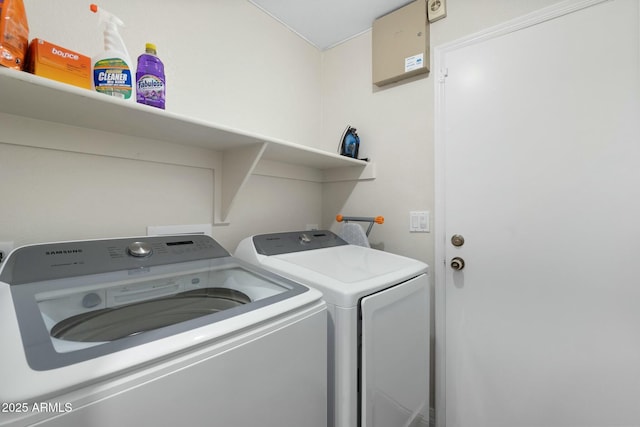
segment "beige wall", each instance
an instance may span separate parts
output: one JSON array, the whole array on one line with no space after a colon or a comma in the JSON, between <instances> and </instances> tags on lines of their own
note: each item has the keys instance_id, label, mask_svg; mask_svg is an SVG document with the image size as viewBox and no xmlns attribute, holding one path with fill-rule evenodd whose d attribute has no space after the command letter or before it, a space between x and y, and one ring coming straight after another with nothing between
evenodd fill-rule
<instances>
[{"instance_id":1,"label":"beige wall","mask_svg":"<svg viewBox=\"0 0 640 427\"><path fill-rule=\"evenodd\" d=\"M424 260L429 260L432 252L432 233L408 233L409 210L433 210L432 115L432 92L430 79L422 79L377 91L371 82L371 41L370 32L324 53L323 58L323 83L324 139L335 145L346 123L356 127L361 139L361 157L367 157L376 163L376 180L354 184L339 183L327 185L323 193L324 209L323 220L330 221L336 210L346 215L363 216L385 216L384 225L375 225L370 235L370 241L386 250ZM344 199L334 195L352 187L351 194L344 206L336 206L331 202Z\"/></svg>"},{"instance_id":2,"label":"beige wall","mask_svg":"<svg viewBox=\"0 0 640 427\"><path fill-rule=\"evenodd\" d=\"M338 212L349 215L384 215L387 223L374 226L370 239L381 248L433 263L433 234L408 233L408 211L428 210L433 214L433 157L434 75L379 89L371 85L371 35L367 32L326 52L321 53L248 2L235 0L193 0L166 13L157 13L159 3L149 0L106 0L101 5L120 16L128 26L121 31L133 59L142 52L145 42L154 42L167 67L167 110L229 126L335 152L341 132L348 123L358 128L362 141L362 153L377 163L377 179L373 182L324 184L252 175L229 217L230 225L214 227L214 237L232 251L240 239L252 233L300 229L309 223L337 229L334 217ZM11 213L0 215L0 241L9 240L19 243L146 234L146 225L210 223L213 216L212 170L198 163L150 162L22 146L0 131L0 197ZM32 35L88 55L100 51L103 36L85 1L48 2L25 0ZM556 2L556 0L489 0L449 0L447 18L432 25L431 36L433 47ZM207 157L198 148L177 146L167 149L177 157ZM69 138L90 139L97 144L112 144L118 134ZM132 149L149 141L127 141ZM144 182L131 181L132 174L144 175ZM40 138L48 138L44 126Z\"/></svg>"},{"instance_id":3,"label":"beige wall","mask_svg":"<svg viewBox=\"0 0 640 427\"><path fill-rule=\"evenodd\" d=\"M434 265L433 217L434 209L434 110L436 69L430 75L379 88L371 84L371 32L366 33L322 53L323 134L322 149L333 150L345 126L349 124L357 128L361 139L362 157L370 157L377 164L377 177L375 181L356 183L339 183L326 185L323 192L323 221L329 225L336 212L358 216L384 215L386 222L381 226L374 226L370 236L372 242L386 250L419 259ZM448 0L447 5L448 17L430 26L432 65L434 47L482 30L557 2L559 0L488 0L480 2L476 0ZM409 233L409 212L413 210L428 210L431 214L431 233ZM337 229L338 225L334 222L332 228ZM334 202L347 199L346 203Z\"/></svg>"},{"instance_id":4,"label":"beige wall","mask_svg":"<svg viewBox=\"0 0 640 427\"><path fill-rule=\"evenodd\" d=\"M320 53L314 48L247 1L229 0L191 0L184 2L161 2L150 0L106 0L97 3L121 18L127 26L119 31L126 44L133 62L144 51L145 43L151 42L157 45L159 56L166 65L167 89L167 110L255 133L297 142L304 145L314 145L321 126L320 115ZM80 0L66 0L62 2L25 0L30 27L30 38L39 37L90 56L100 52L103 46L102 28L98 26L98 17L89 11L89 2Z\"/></svg>"},{"instance_id":5,"label":"beige wall","mask_svg":"<svg viewBox=\"0 0 640 427\"><path fill-rule=\"evenodd\" d=\"M200 224L213 222L213 171L207 164L207 150L183 146L163 146L166 159L152 162L135 160L136 149L147 150L155 142L90 131L79 132L59 126L58 133L71 140L68 144L49 144L50 149L29 147L31 140L50 140L50 126L41 122L25 122L0 113L0 183L0 198L5 209L0 217L0 241L14 241L16 245L47 241L138 235L145 235L147 225ZM245 0L193 1L165 12L158 12L159 5L179 5L148 0L105 0L101 5L123 19L127 26L121 33L133 59L143 52L145 42L153 42L166 65L167 85L167 110L255 133L308 145L317 145L321 127L320 92L321 53ZM213 234L227 249L233 251L239 240L251 233L304 228L305 224L318 224L321 220L321 185L317 183L252 175L236 202L227 225L214 227ZM89 3L78 0L55 2L25 0L32 38L38 37L90 56L102 48L102 33L97 26L97 17L89 12ZM69 145L82 145L89 142L95 147L104 145L106 155L74 153L57 149ZM125 143L133 159L111 155L108 146ZM14 132L28 128L30 136L17 138L6 128L9 124Z\"/></svg>"}]
</instances>

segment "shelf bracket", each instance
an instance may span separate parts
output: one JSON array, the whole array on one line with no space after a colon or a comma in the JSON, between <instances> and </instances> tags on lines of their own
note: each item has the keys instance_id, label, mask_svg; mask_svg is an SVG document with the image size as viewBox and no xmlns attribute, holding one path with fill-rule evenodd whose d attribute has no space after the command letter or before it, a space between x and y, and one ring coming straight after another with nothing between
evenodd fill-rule
<instances>
[{"instance_id":1,"label":"shelf bracket","mask_svg":"<svg viewBox=\"0 0 640 427\"><path fill-rule=\"evenodd\" d=\"M323 171L323 183L350 181L357 181L372 180L376 178L376 167L374 162L370 162L360 166L355 166L343 167L327 169Z\"/></svg>"},{"instance_id":2,"label":"shelf bracket","mask_svg":"<svg viewBox=\"0 0 640 427\"><path fill-rule=\"evenodd\" d=\"M214 223L218 225L225 224L238 195L246 183L253 171L267 146L266 142L245 147L227 150L222 153L222 158L221 173L214 171L215 189Z\"/></svg>"}]
</instances>

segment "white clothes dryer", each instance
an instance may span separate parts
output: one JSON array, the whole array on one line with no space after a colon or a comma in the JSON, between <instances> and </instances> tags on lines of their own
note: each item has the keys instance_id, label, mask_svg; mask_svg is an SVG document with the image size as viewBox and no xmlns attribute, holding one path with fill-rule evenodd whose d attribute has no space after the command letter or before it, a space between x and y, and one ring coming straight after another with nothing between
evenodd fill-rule
<instances>
[{"instance_id":1,"label":"white clothes dryer","mask_svg":"<svg viewBox=\"0 0 640 427\"><path fill-rule=\"evenodd\" d=\"M329 426L342 427L386 427L429 426L429 366L430 318L428 266L419 261L374 249L348 244L330 231L300 231L252 236L242 241L233 255L321 291L328 306Z\"/></svg>"},{"instance_id":2,"label":"white clothes dryer","mask_svg":"<svg viewBox=\"0 0 640 427\"><path fill-rule=\"evenodd\" d=\"M326 426L326 307L320 292L233 258L212 238L202 235L180 235L55 243L26 246L12 252L0 269L0 404L0 426L42 425L47 427L178 426Z\"/></svg>"}]
</instances>

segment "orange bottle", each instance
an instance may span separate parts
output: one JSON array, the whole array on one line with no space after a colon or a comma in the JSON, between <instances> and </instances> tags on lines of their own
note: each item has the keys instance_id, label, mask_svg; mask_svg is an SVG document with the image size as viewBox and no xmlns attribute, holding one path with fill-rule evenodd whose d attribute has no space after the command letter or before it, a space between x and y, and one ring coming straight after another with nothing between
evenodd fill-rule
<instances>
[{"instance_id":1,"label":"orange bottle","mask_svg":"<svg viewBox=\"0 0 640 427\"><path fill-rule=\"evenodd\" d=\"M24 4L22 0L0 0L0 65L10 68L21 70L24 68L24 62L28 47L29 28Z\"/></svg>"}]
</instances>

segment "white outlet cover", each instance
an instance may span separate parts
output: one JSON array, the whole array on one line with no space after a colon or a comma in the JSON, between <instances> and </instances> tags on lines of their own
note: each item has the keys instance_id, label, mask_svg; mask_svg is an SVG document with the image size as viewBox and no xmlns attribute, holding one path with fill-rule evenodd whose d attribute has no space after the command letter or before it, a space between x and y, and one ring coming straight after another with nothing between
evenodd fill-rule
<instances>
[{"instance_id":1,"label":"white outlet cover","mask_svg":"<svg viewBox=\"0 0 640 427\"><path fill-rule=\"evenodd\" d=\"M446 0L428 0L427 7L428 20L431 23L446 17Z\"/></svg>"}]
</instances>

